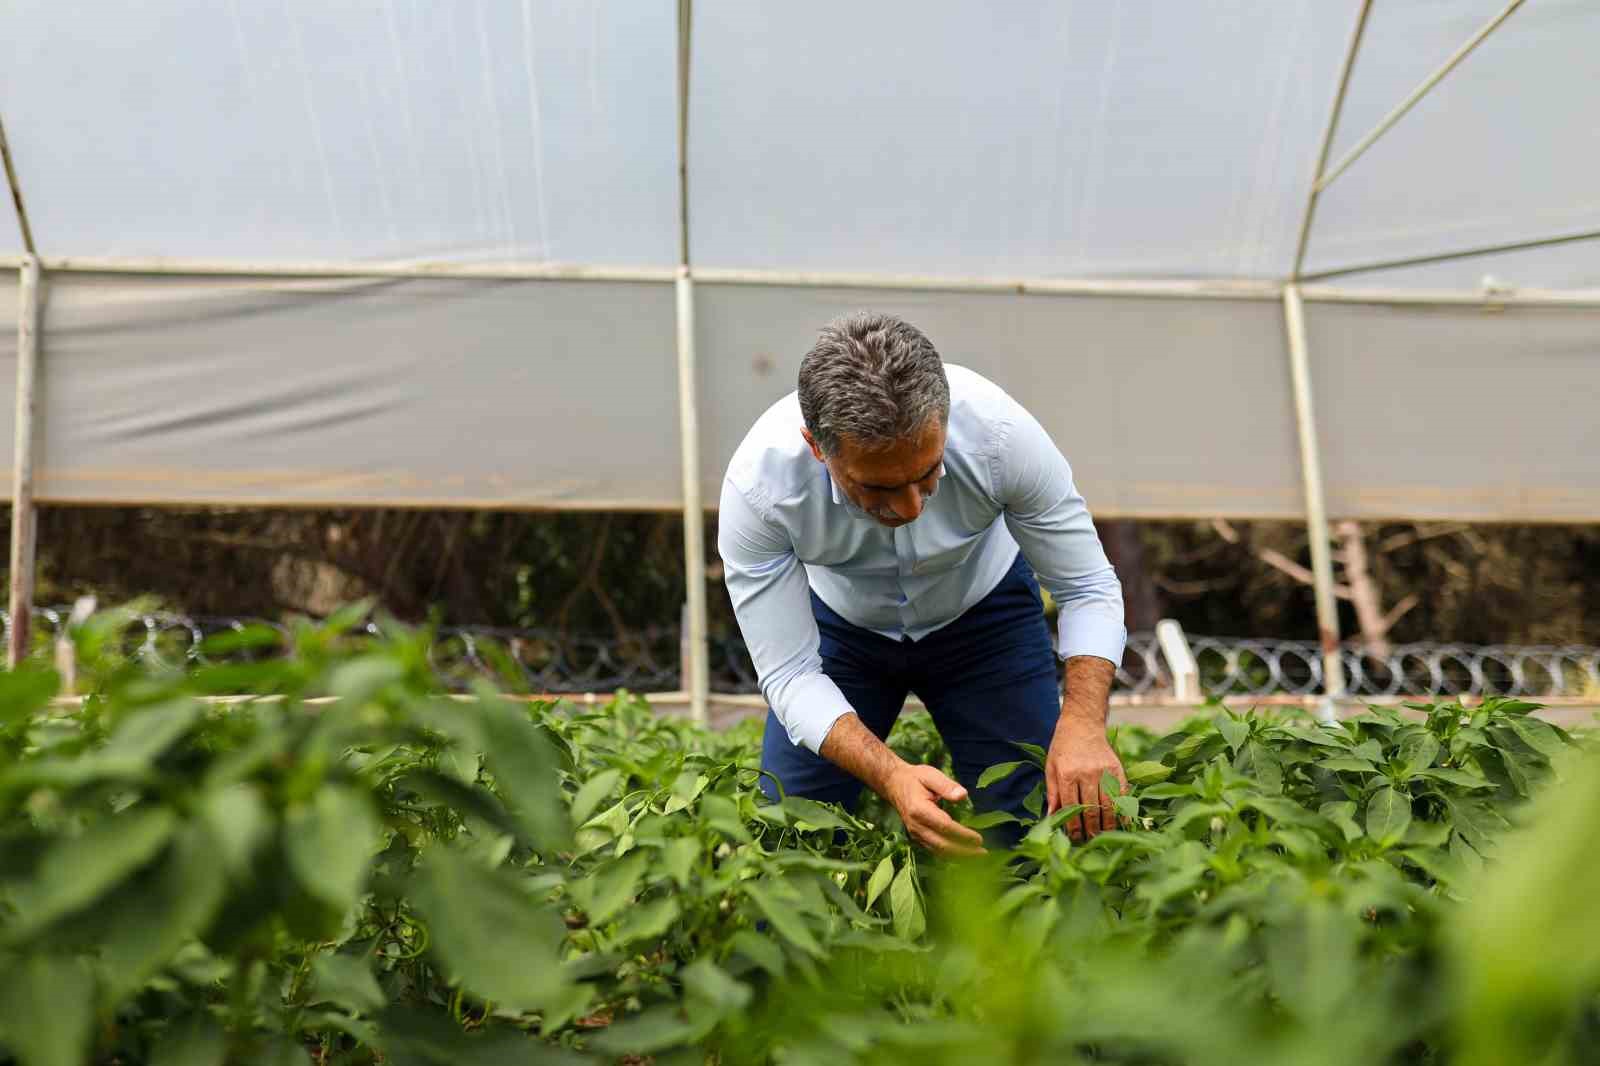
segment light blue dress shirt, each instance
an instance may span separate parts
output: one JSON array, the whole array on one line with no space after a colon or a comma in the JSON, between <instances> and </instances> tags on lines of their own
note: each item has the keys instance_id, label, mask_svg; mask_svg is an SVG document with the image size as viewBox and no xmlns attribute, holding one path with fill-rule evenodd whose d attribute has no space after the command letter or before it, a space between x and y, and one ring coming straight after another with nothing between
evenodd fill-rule
<instances>
[{"instance_id":1,"label":"light blue dress shirt","mask_svg":"<svg viewBox=\"0 0 1600 1066\"><path fill-rule=\"evenodd\" d=\"M945 454L937 486L917 520L894 529L881 525L848 500L807 446L796 392L783 397L758 419L731 460L721 491L718 546L731 599L767 700L793 742L817 752L836 719L852 710L839 688L822 672L818 631L807 593L808 588L846 620L894 639L918 640L953 621L991 591L1007 572L1020 549L1059 607L1058 654L1063 658L1087 654L1120 663L1126 639L1121 587L1098 538L1084 500L1076 491L1068 463L1037 421L1001 388L971 370L946 363L951 402Z\"/></svg>"}]
</instances>

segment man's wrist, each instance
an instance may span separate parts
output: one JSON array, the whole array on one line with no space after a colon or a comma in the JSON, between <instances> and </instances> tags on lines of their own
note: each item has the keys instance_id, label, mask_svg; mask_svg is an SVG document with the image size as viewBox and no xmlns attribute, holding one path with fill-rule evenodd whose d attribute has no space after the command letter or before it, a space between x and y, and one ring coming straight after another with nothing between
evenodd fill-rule
<instances>
[{"instance_id":1,"label":"man's wrist","mask_svg":"<svg viewBox=\"0 0 1600 1066\"><path fill-rule=\"evenodd\" d=\"M1089 734L1104 736L1107 728L1107 717L1104 709L1099 709L1087 704L1077 704L1069 699L1063 705L1057 724L1057 730L1080 735Z\"/></svg>"},{"instance_id":2,"label":"man's wrist","mask_svg":"<svg viewBox=\"0 0 1600 1066\"><path fill-rule=\"evenodd\" d=\"M886 798L887 786L890 779L899 769L909 765L865 727L856 714L850 713L840 717L833 725L820 747L819 754L856 777L875 793Z\"/></svg>"}]
</instances>

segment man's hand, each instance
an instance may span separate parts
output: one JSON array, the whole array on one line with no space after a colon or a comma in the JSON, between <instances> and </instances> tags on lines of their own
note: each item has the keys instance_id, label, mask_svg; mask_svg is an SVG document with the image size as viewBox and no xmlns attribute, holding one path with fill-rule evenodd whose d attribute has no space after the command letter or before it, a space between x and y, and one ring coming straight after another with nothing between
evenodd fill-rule
<instances>
[{"instance_id":1,"label":"man's hand","mask_svg":"<svg viewBox=\"0 0 1600 1066\"><path fill-rule=\"evenodd\" d=\"M1063 807L1081 803L1087 808L1080 818L1069 819L1066 826L1070 836L1076 841L1082 841L1117 826L1113 795L1104 795L1101 786L1102 775L1109 773L1126 789L1126 778L1120 762L1107 740L1104 729L1084 729L1072 724L1064 715L1054 733L1045 766L1047 813L1053 813Z\"/></svg>"},{"instance_id":2,"label":"man's hand","mask_svg":"<svg viewBox=\"0 0 1600 1066\"><path fill-rule=\"evenodd\" d=\"M1066 827L1073 840L1082 841L1118 826L1114 806L1115 796L1102 794L1102 775L1109 773L1124 791L1127 785L1124 769L1106 737L1107 698L1115 667L1107 660L1082 655L1067 661L1065 694L1061 713L1048 752L1045 767L1047 814L1078 803L1087 807L1080 818L1069 819Z\"/></svg>"},{"instance_id":3,"label":"man's hand","mask_svg":"<svg viewBox=\"0 0 1600 1066\"><path fill-rule=\"evenodd\" d=\"M864 782L894 807L914 841L938 853L949 855L983 854L980 833L957 823L938 805L941 800L956 802L966 798L966 789L931 765L911 765L894 753L852 713L838 718L821 745L820 754Z\"/></svg>"},{"instance_id":4,"label":"man's hand","mask_svg":"<svg viewBox=\"0 0 1600 1066\"><path fill-rule=\"evenodd\" d=\"M939 800L958 802L966 798L968 790L931 765L903 763L886 780L883 796L895 807L912 839L938 854L953 855L976 855L984 853L981 834L958 823L939 806Z\"/></svg>"}]
</instances>

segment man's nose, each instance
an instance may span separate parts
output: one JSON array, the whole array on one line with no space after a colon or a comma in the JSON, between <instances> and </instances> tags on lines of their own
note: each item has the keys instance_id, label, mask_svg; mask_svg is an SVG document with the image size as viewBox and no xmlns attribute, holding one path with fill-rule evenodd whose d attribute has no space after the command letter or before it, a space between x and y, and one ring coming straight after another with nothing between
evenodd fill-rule
<instances>
[{"instance_id":1,"label":"man's nose","mask_svg":"<svg viewBox=\"0 0 1600 1066\"><path fill-rule=\"evenodd\" d=\"M920 516L925 504L925 496L916 485L909 485L890 502L891 509L898 518L904 521L910 521Z\"/></svg>"}]
</instances>

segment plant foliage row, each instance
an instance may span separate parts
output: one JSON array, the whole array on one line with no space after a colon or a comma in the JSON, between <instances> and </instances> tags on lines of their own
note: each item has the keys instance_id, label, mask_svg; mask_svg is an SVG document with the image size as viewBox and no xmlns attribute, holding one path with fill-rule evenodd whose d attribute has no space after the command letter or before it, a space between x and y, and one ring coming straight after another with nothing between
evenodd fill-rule
<instances>
[{"instance_id":1,"label":"plant foliage row","mask_svg":"<svg viewBox=\"0 0 1600 1066\"><path fill-rule=\"evenodd\" d=\"M281 638L248 630L212 639L203 668L170 674L120 663L106 652L120 623L113 613L76 634L97 686L81 708L58 705L53 673L0 673L0 1046L24 1066L343 1063L448 1064L608 1061L647 1054L659 1062L926 1063L1327 1063L1579 1061L1595 1037L1600 924L1586 898L1600 866L1591 843L1600 827L1600 781L1569 737L1511 701L1370 712L1340 725L1218 712L1165 737L1124 729L1115 738L1135 787L1117 802L1124 827L1076 846L1061 829L1070 809L1022 827L966 811L969 824L1021 838L981 860L939 865L913 849L891 815L871 802L855 814L793 797L771 804L757 788L759 736L751 723L720 734L660 716L626 693L594 713L511 699L484 688L468 700L444 694L428 659L426 632L352 642L358 609L296 634L293 657L255 661L251 649ZM938 762L943 752L926 719L907 717L892 739L910 757ZM1025 749L992 780L1043 754Z\"/></svg>"}]
</instances>

